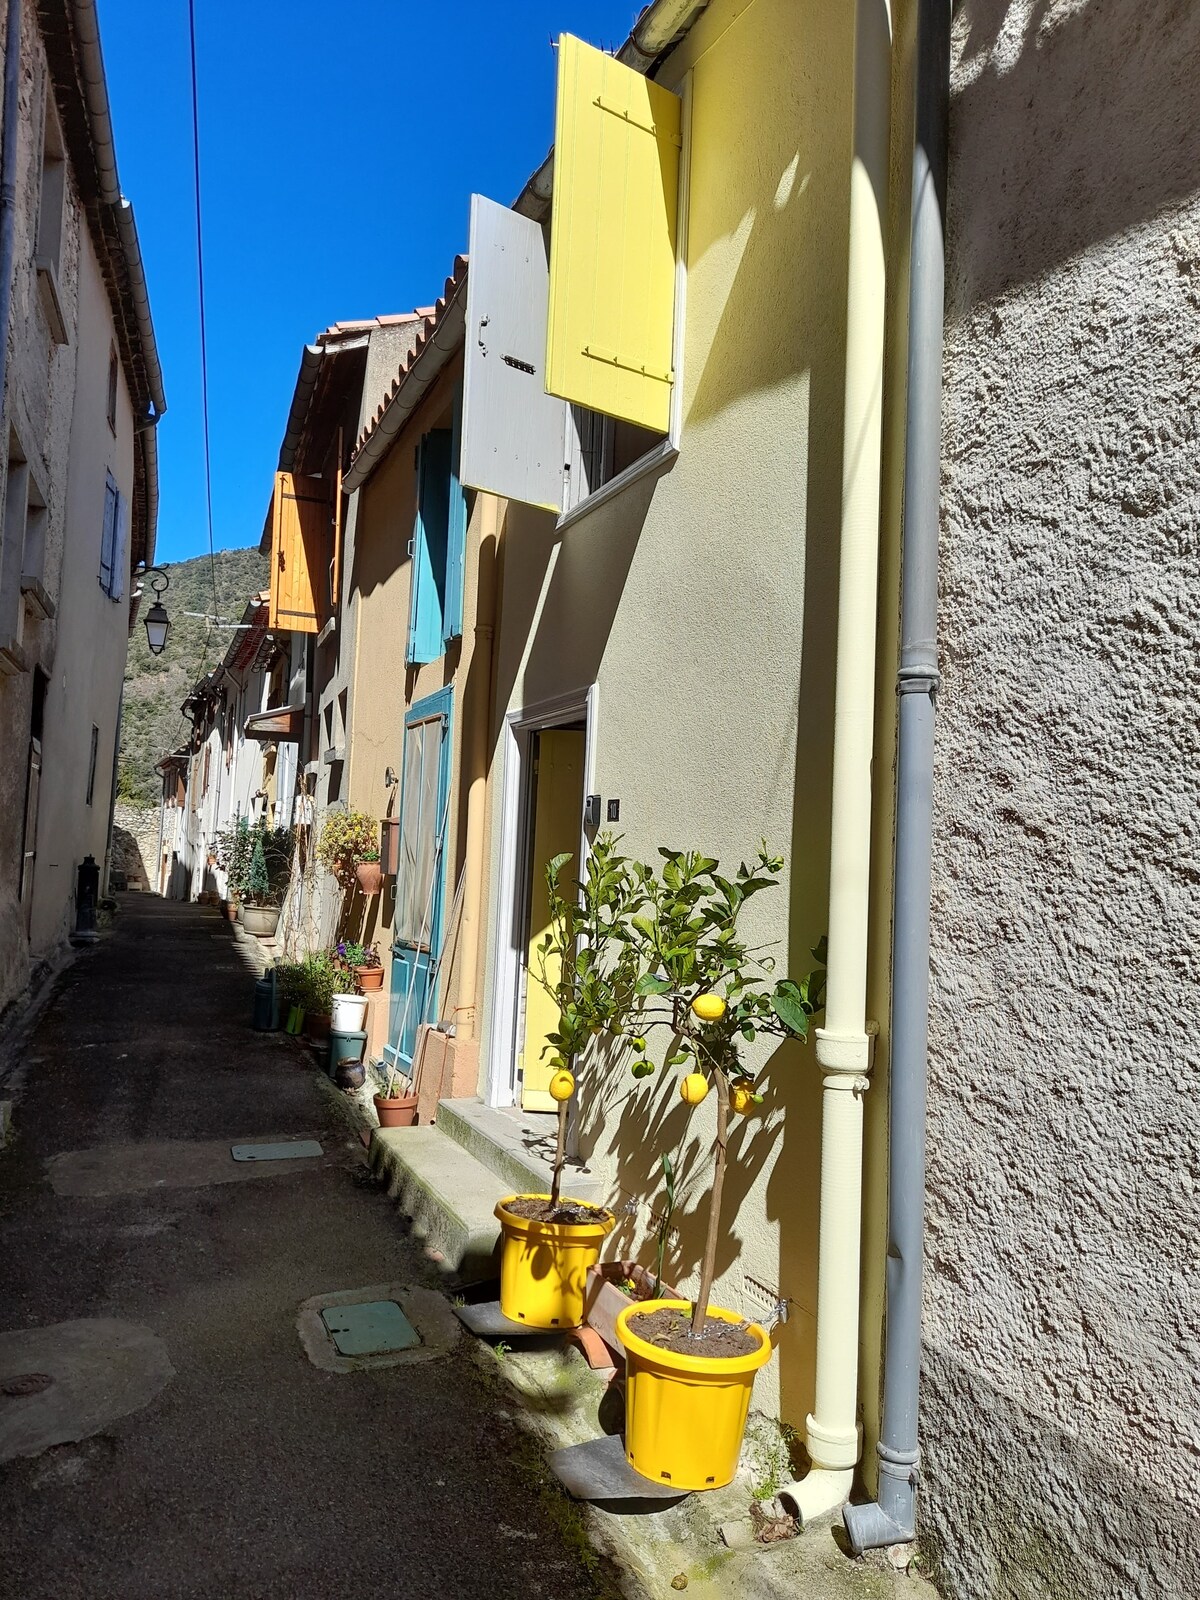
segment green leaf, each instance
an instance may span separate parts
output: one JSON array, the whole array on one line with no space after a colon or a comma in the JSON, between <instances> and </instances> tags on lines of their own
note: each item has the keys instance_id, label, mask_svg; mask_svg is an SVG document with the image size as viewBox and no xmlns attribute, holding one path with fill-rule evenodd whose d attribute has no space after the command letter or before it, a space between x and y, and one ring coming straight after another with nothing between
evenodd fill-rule
<instances>
[{"instance_id":1,"label":"green leaf","mask_svg":"<svg viewBox=\"0 0 1200 1600\"><path fill-rule=\"evenodd\" d=\"M644 974L637 982L635 986L635 993L644 997L661 995L671 990L673 985L670 979L649 974Z\"/></svg>"},{"instance_id":2,"label":"green leaf","mask_svg":"<svg viewBox=\"0 0 1200 1600\"><path fill-rule=\"evenodd\" d=\"M801 1038L806 1038L808 1033L808 1015L800 990L794 982L785 978L778 983L770 1001L773 1012L786 1029Z\"/></svg>"}]
</instances>

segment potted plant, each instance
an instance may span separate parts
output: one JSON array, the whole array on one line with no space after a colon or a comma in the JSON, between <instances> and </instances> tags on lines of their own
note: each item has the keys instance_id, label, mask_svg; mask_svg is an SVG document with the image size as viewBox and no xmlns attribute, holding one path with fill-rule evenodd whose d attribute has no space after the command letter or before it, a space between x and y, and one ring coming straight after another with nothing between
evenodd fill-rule
<instances>
[{"instance_id":1,"label":"potted plant","mask_svg":"<svg viewBox=\"0 0 1200 1600\"><path fill-rule=\"evenodd\" d=\"M291 869L293 835L290 828L271 828L261 823L250 830L249 864L245 881L241 917L243 927L246 932L260 938L272 938L277 930L282 899L287 887Z\"/></svg>"},{"instance_id":2,"label":"potted plant","mask_svg":"<svg viewBox=\"0 0 1200 1600\"><path fill-rule=\"evenodd\" d=\"M641 1475L691 1490L727 1485L736 1471L755 1373L771 1356L767 1333L735 1312L710 1305L722 1218L722 1201L731 1117L753 1115L763 1098L741 1050L759 1038L804 1039L824 994L824 940L812 953L819 966L798 983L786 978L770 983L771 962L746 945L737 924L749 898L776 885L782 861L762 848L751 868L743 864L732 877L721 876L717 859L663 848L661 871L643 877L649 907L633 922L645 968L637 986L652 1002L650 1014L670 1026L672 1043L665 1065L686 1069L679 1086L683 1101L694 1109L715 1091L716 1110L706 1238L696 1299L662 1298L630 1304L617 1317L616 1331L627 1360L626 1456ZM655 1070L644 1055L632 1070L641 1077Z\"/></svg>"},{"instance_id":3,"label":"potted plant","mask_svg":"<svg viewBox=\"0 0 1200 1600\"><path fill-rule=\"evenodd\" d=\"M333 997L339 982L337 967L331 955L323 950L306 955L300 963L301 1004L304 1012L304 1032L309 1039L318 1043L327 1040L330 1031Z\"/></svg>"},{"instance_id":4,"label":"potted plant","mask_svg":"<svg viewBox=\"0 0 1200 1600\"><path fill-rule=\"evenodd\" d=\"M285 1031L294 1035L300 1033L303 1024L305 988L303 969L299 964L277 962L275 968L276 988L285 1022Z\"/></svg>"},{"instance_id":5,"label":"potted plant","mask_svg":"<svg viewBox=\"0 0 1200 1600\"><path fill-rule=\"evenodd\" d=\"M394 1064L380 1076L380 1090L374 1094L373 1100L380 1126L385 1128L414 1126L417 1122L418 1098L414 1086L410 1086L411 1093L401 1095L396 1092L399 1086L399 1074Z\"/></svg>"},{"instance_id":6,"label":"potted plant","mask_svg":"<svg viewBox=\"0 0 1200 1600\"><path fill-rule=\"evenodd\" d=\"M376 945L365 946L357 941L341 941L337 947L338 955L352 973L355 982L362 993L370 993L382 989L384 970Z\"/></svg>"},{"instance_id":7,"label":"potted plant","mask_svg":"<svg viewBox=\"0 0 1200 1600\"><path fill-rule=\"evenodd\" d=\"M379 865L379 848L378 825L369 815L352 809L330 811L325 817L317 849L318 858L346 889L357 882L365 894L378 893L382 885L382 875Z\"/></svg>"},{"instance_id":8,"label":"potted plant","mask_svg":"<svg viewBox=\"0 0 1200 1600\"><path fill-rule=\"evenodd\" d=\"M556 855L545 867L551 927L539 944L528 976L543 986L558 1005L558 1021L544 1048L554 1069L548 1090L558 1105L556 1149L550 1194L515 1194L500 1201L494 1211L502 1230L500 1304L505 1315L530 1327L570 1328L582 1323L588 1270L597 1262L601 1244L616 1222L611 1211L561 1196L569 1103L576 1089L575 1066L584 1049L600 1034L614 1047L628 1049L646 1000L638 991L639 956L630 920L646 902L640 873L618 853L613 835L601 834L589 854L584 877L565 895L558 880L571 854Z\"/></svg>"}]
</instances>

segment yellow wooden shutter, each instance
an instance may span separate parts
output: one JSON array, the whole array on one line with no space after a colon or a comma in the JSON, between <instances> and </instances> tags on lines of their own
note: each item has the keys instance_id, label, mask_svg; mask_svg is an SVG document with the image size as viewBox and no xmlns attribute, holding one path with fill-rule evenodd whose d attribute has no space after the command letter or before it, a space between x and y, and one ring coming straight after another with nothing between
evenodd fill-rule
<instances>
[{"instance_id":1,"label":"yellow wooden shutter","mask_svg":"<svg viewBox=\"0 0 1200 1600\"><path fill-rule=\"evenodd\" d=\"M670 414L681 103L676 95L568 34L559 40L547 349L546 390L587 408L666 433Z\"/></svg>"},{"instance_id":2,"label":"yellow wooden shutter","mask_svg":"<svg viewBox=\"0 0 1200 1600\"><path fill-rule=\"evenodd\" d=\"M270 605L270 626L275 629L308 633L319 632L327 611L325 600L331 540L331 508L328 483L279 471L276 475L272 507L273 530Z\"/></svg>"}]
</instances>

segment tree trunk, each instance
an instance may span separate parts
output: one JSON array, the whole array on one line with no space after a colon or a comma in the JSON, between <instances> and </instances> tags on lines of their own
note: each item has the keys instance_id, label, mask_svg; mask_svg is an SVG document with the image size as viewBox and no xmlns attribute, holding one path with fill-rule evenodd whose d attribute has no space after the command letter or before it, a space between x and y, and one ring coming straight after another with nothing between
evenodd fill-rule
<instances>
[{"instance_id":1,"label":"tree trunk","mask_svg":"<svg viewBox=\"0 0 1200 1600\"><path fill-rule=\"evenodd\" d=\"M726 1074L719 1066L712 1069L718 1097L714 1172L710 1194L708 1227L699 1288L694 1304L691 1331L694 1336L699 1336L704 1329L715 1273L716 1257L720 1228L722 1195L725 1172L729 1117L729 1086Z\"/></svg>"},{"instance_id":2,"label":"tree trunk","mask_svg":"<svg viewBox=\"0 0 1200 1600\"><path fill-rule=\"evenodd\" d=\"M551 1195L551 1206L556 1208L560 1199L563 1169L565 1162L569 1101L559 1101L557 1106L556 1150L553 1168ZM566 1057L568 1071L573 1069L575 1056Z\"/></svg>"}]
</instances>

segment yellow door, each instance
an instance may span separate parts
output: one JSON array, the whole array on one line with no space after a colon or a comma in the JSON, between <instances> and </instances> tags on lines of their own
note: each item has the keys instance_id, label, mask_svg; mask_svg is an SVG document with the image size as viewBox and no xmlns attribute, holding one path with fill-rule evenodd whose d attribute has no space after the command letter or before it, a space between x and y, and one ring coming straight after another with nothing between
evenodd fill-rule
<instances>
[{"instance_id":1,"label":"yellow door","mask_svg":"<svg viewBox=\"0 0 1200 1600\"><path fill-rule=\"evenodd\" d=\"M574 859L563 868L561 884L577 878L583 804L584 733L577 731L550 730L539 734L531 870L530 915L526 955L527 969L537 945L550 929L549 899L544 876L545 865L556 855L569 851ZM522 1074L522 1107L532 1111L556 1111L556 1104L549 1094L551 1050L545 1049L548 1033L557 1030L558 1006L535 976L527 970L524 1029L519 1067ZM558 963L547 963L547 973L553 983L558 977Z\"/></svg>"}]
</instances>

